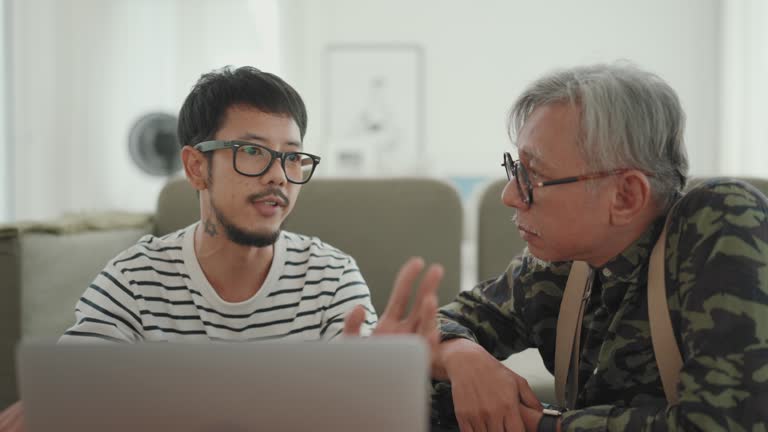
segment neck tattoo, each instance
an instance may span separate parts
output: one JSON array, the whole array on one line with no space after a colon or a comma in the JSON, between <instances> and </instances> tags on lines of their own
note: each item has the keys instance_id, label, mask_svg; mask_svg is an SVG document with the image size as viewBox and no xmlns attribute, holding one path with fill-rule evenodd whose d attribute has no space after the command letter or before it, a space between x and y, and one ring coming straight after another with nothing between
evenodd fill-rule
<instances>
[{"instance_id":1,"label":"neck tattoo","mask_svg":"<svg viewBox=\"0 0 768 432\"><path fill-rule=\"evenodd\" d=\"M213 237L214 237L218 234L216 225L213 222L209 221L205 221L204 224L204 229L205 233Z\"/></svg>"}]
</instances>

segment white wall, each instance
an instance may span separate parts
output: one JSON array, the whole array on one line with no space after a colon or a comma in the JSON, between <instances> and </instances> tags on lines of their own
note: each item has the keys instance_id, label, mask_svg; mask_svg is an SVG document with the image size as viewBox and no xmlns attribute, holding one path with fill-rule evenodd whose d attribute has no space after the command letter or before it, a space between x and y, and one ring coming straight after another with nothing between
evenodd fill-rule
<instances>
[{"instance_id":1,"label":"white wall","mask_svg":"<svg viewBox=\"0 0 768 432\"><path fill-rule=\"evenodd\" d=\"M459 0L280 0L12 0L14 27L14 126L13 145L15 212L17 219L43 219L68 211L100 209L152 210L163 179L149 177L135 169L127 151L127 135L133 121L150 109L175 113L199 74L226 64L250 64L282 75L305 96L310 116L307 147L322 153L326 137L326 47L333 43L406 43L421 46L425 59L425 142L431 175L501 177L500 152L509 149L504 119L511 102L527 83L554 67L625 58L660 74L678 90L689 117L687 137L693 174L715 173L719 130L719 4L718 0L635 1L595 0L578 2L560 1L486 0L478 3Z\"/></svg>"},{"instance_id":2,"label":"white wall","mask_svg":"<svg viewBox=\"0 0 768 432\"><path fill-rule=\"evenodd\" d=\"M63 213L100 209L152 211L159 191L165 179L145 175L135 167L128 153L127 136L134 121L148 111L163 111L175 114L194 83L201 74L227 64L259 64L265 69L279 72L279 59L273 36L266 40L264 34L277 31L277 8L272 0L224 0L215 2L200 0L15 0L14 5L14 73L16 97L14 102L15 122L14 138L16 171L14 181L16 192L15 206L17 219L46 219Z\"/></svg>"},{"instance_id":3,"label":"white wall","mask_svg":"<svg viewBox=\"0 0 768 432\"><path fill-rule=\"evenodd\" d=\"M718 165L724 173L731 175L746 175L762 177L768 176L768 110L768 83L766 79L768 75L768 3L763 0L723 0L723 23L722 42L723 60L721 64L721 103L722 111L720 140L722 147Z\"/></svg>"},{"instance_id":4,"label":"white wall","mask_svg":"<svg viewBox=\"0 0 768 432\"><path fill-rule=\"evenodd\" d=\"M716 171L718 129L719 3L715 0L658 0L636 1L594 0L574 2L567 1L487 0L479 2L456 0L399 0L377 1L343 0L294 0L295 28L301 29L302 49L288 73L296 77L311 112L308 142L324 143L326 137L324 112L327 80L323 66L327 45L349 43L412 43L423 47L426 66L426 144L435 175L501 176L501 152L509 148L505 127L505 116L512 102L526 84L552 68L626 58L662 76L678 91L688 115L687 141L693 174L710 174Z\"/></svg>"},{"instance_id":5,"label":"white wall","mask_svg":"<svg viewBox=\"0 0 768 432\"><path fill-rule=\"evenodd\" d=\"M8 96L9 83L6 68L9 64L8 60L7 33L9 29L7 21L8 15L6 10L8 2L0 0L0 51L3 60L0 63L0 223L11 221L13 219L11 207L11 196L13 185L11 178L11 172L12 166L10 162L11 148L8 141L9 135L7 117L10 111L7 109L9 94Z\"/></svg>"}]
</instances>

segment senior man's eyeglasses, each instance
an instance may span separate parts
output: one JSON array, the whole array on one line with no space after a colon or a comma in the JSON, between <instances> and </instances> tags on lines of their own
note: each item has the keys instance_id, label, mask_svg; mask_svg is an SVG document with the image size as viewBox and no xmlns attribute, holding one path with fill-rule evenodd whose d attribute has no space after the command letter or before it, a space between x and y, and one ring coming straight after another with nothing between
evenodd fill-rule
<instances>
[{"instance_id":1,"label":"senior man's eyeglasses","mask_svg":"<svg viewBox=\"0 0 768 432\"><path fill-rule=\"evenodd\" d=\"M502 165L505 169L509 182L514 178L518 189L519 194L524 204L529 208L533 203L533 189L542 187L565 184L611 176L621 174L630 170L630 168L623 168L563 178L540 182L532 182L528 172L524 165L518 160L513 160L510 152L504 152Z\"/></svg>"}]
</instances>

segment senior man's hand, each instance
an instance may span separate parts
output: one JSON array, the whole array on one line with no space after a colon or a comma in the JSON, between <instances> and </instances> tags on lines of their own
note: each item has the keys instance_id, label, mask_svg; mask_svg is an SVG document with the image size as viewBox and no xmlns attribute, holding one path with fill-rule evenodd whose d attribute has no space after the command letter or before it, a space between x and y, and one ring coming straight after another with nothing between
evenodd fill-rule
<instances>
[{"instance_id":1,"label":"senior man's hand","mask_svg":"<svg viewBox=\"0 0 768 432\"><path fill-rule=\"evenodd\" d=\"M24 425L23 406L20 400L0 413L0 432L23 432L25 429Z\"/></svg>"},{"instance_id":2,"label":"senior man's hand","mask_svg":"<svg viewBox=\"0 0 768 432\"><path fill-rule=\"evenodd\" d=\"M442 369L437 375L444 375L451 383L455 414L462 432L509 431L522 431L531 430L532 421L537 421L536 412L541 412L542 406L526 380L512 371L488 353L485 349L473 342L465 339L455 339L442 343L439 349ZM524 411L529 408L532 412Z\"/></svg>"}]
</instances>

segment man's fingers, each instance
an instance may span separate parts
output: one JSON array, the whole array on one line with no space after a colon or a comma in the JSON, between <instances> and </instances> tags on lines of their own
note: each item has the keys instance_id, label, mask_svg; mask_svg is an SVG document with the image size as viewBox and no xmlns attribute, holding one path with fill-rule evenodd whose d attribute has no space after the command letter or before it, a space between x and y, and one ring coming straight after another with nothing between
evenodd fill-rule
<instances>
[{"instance_id":1,"label":"man's fingers","mask_svg":"<svg viewBox=\"0 0 768 432\"><path fill-rule=\"evenodd\" d=\"M489 423L487 423L486 427L489 432L505 432L505 427L504 418L492 418L494 419L490 419Z\"/></svg>"},{"instance_id":2,"label":"man's fingers","mask_svg":"<svg viewBox=\"0 0 768 432\"><path fill-rule=\"evenodd\" d=\"M417 327L424 317L423 303L428 299L433 299L435 306L435 313L437 306L437 291L444 275L444 270L441 264L433 264L428 269L420 284L419 290L416 297L412 311L407 320L412 327ZM433 318L429 317L431 322Z\"/></svg>"},{"instance_id":3,"label":"man's fingers","mask_svg":"<svg viewBox=\"0 0 768 432\"><path fill-rule=\"evenodd\" d=\"M512 431L526 431L525 427L523 422L519 411L519 407L516 406L514 410L504 416L504 423L505 429Z\"/></svg>"},{"instance_id":4,"label":"man's fingers","mask_svg":"<svg viewBox=\"0 0 768 432\"><path fill-rule=\"evenodd\" d=\"M402 319L406 307L410 296L412 286L417 277L424 267L424 262L421 258L415 257L408 260L401 268L396 278L392 292L385 310L382 315L382 320L386 317L391 319L398 320Z\"/></svg>"},{"instance_id":5,"label":"man's fingers","mask_svg":"<svg viewBox=\"0 0 768 432\"><path fill-rule=\"evenodd\" d=\"M528 408L524 406L520 406L520 410L521 420L525 426L526 430L536 430L543 414L541 411Z\"/></svg>"},{"instance_id":6,"label":"man's fingers","mask_svg":"<svg viewBox=\"0 0 768 432\"><path fill-rule=\"evenodd\" d=\"M433 335L437 326L436 324L437 302L435 297L431 297L424 300L418 312L419 317L418 322L418 326L416 330L417 333L427 338L429 343L429 337Z\"/></svg>"},{"instance_id":7,"label":"man's fingers","mask_svg":"<svg viewBox=\"0 0 768 432\"><path fill-rule=\"evenodd\" d=\"M358 305L346 315L344 322L343 334L346 336L359 336L362 324L365 319L366 315L366 311L362 305Z\"/></svg>"},{"instance_id":8,"label":"man's fingers","mask_svg":"<svg viewBox=\"0 0 768 432\"><path fill-rule=\"evenodd\" d=\"M512 421L512 415L508 415L504 417L504 428L505 432L511 431L515 431L519 430L521 431L525 431L525 429L515 429L515 425Z\"/></svg>"},{"instance_id":9,"label":"man's fingers","mask_svg":"<svg viewBox=\"0 0 768 432\"><path fill-rule=\"evenodd\" d=\"M459 426L461 432L475 432L471 425L468 421L461 419L457 419L457 422Z\"/></svg>"},{"instance_id":10,"label":"man's fingers","mask_svg":"<svg viewBox=\"0 0 768 432\"><path fill-rule=\"evenodd\" d=\"M475 432L488 432L487 426L484 419L482 418L475 418L474 421L471 421L470 424Z\"/></svg>"},{"instance_id":11,"label":"man's fingers","mask_svg":"<svg viewBox=\"0 0 768 432\"><path fill-rule=\"evenodd\" d=\"M20 432L24 430L23 415L23 410L21 402L19 401L9 407L4 411L0 413L0 431L16 432Z\"/></svg>"},{"instance_id":12,"label":"man's fingers","mask_svg":"<svg viewBox=\"0 0 768 432\"><path fill-rule=\"evenodd\" d=\"M544 409L543 407L527 381L523 377L518 377L517 381L518 385L518 389L522 403L526 406L533 409L538 410Z\"/></svg>"}]
</instances>

